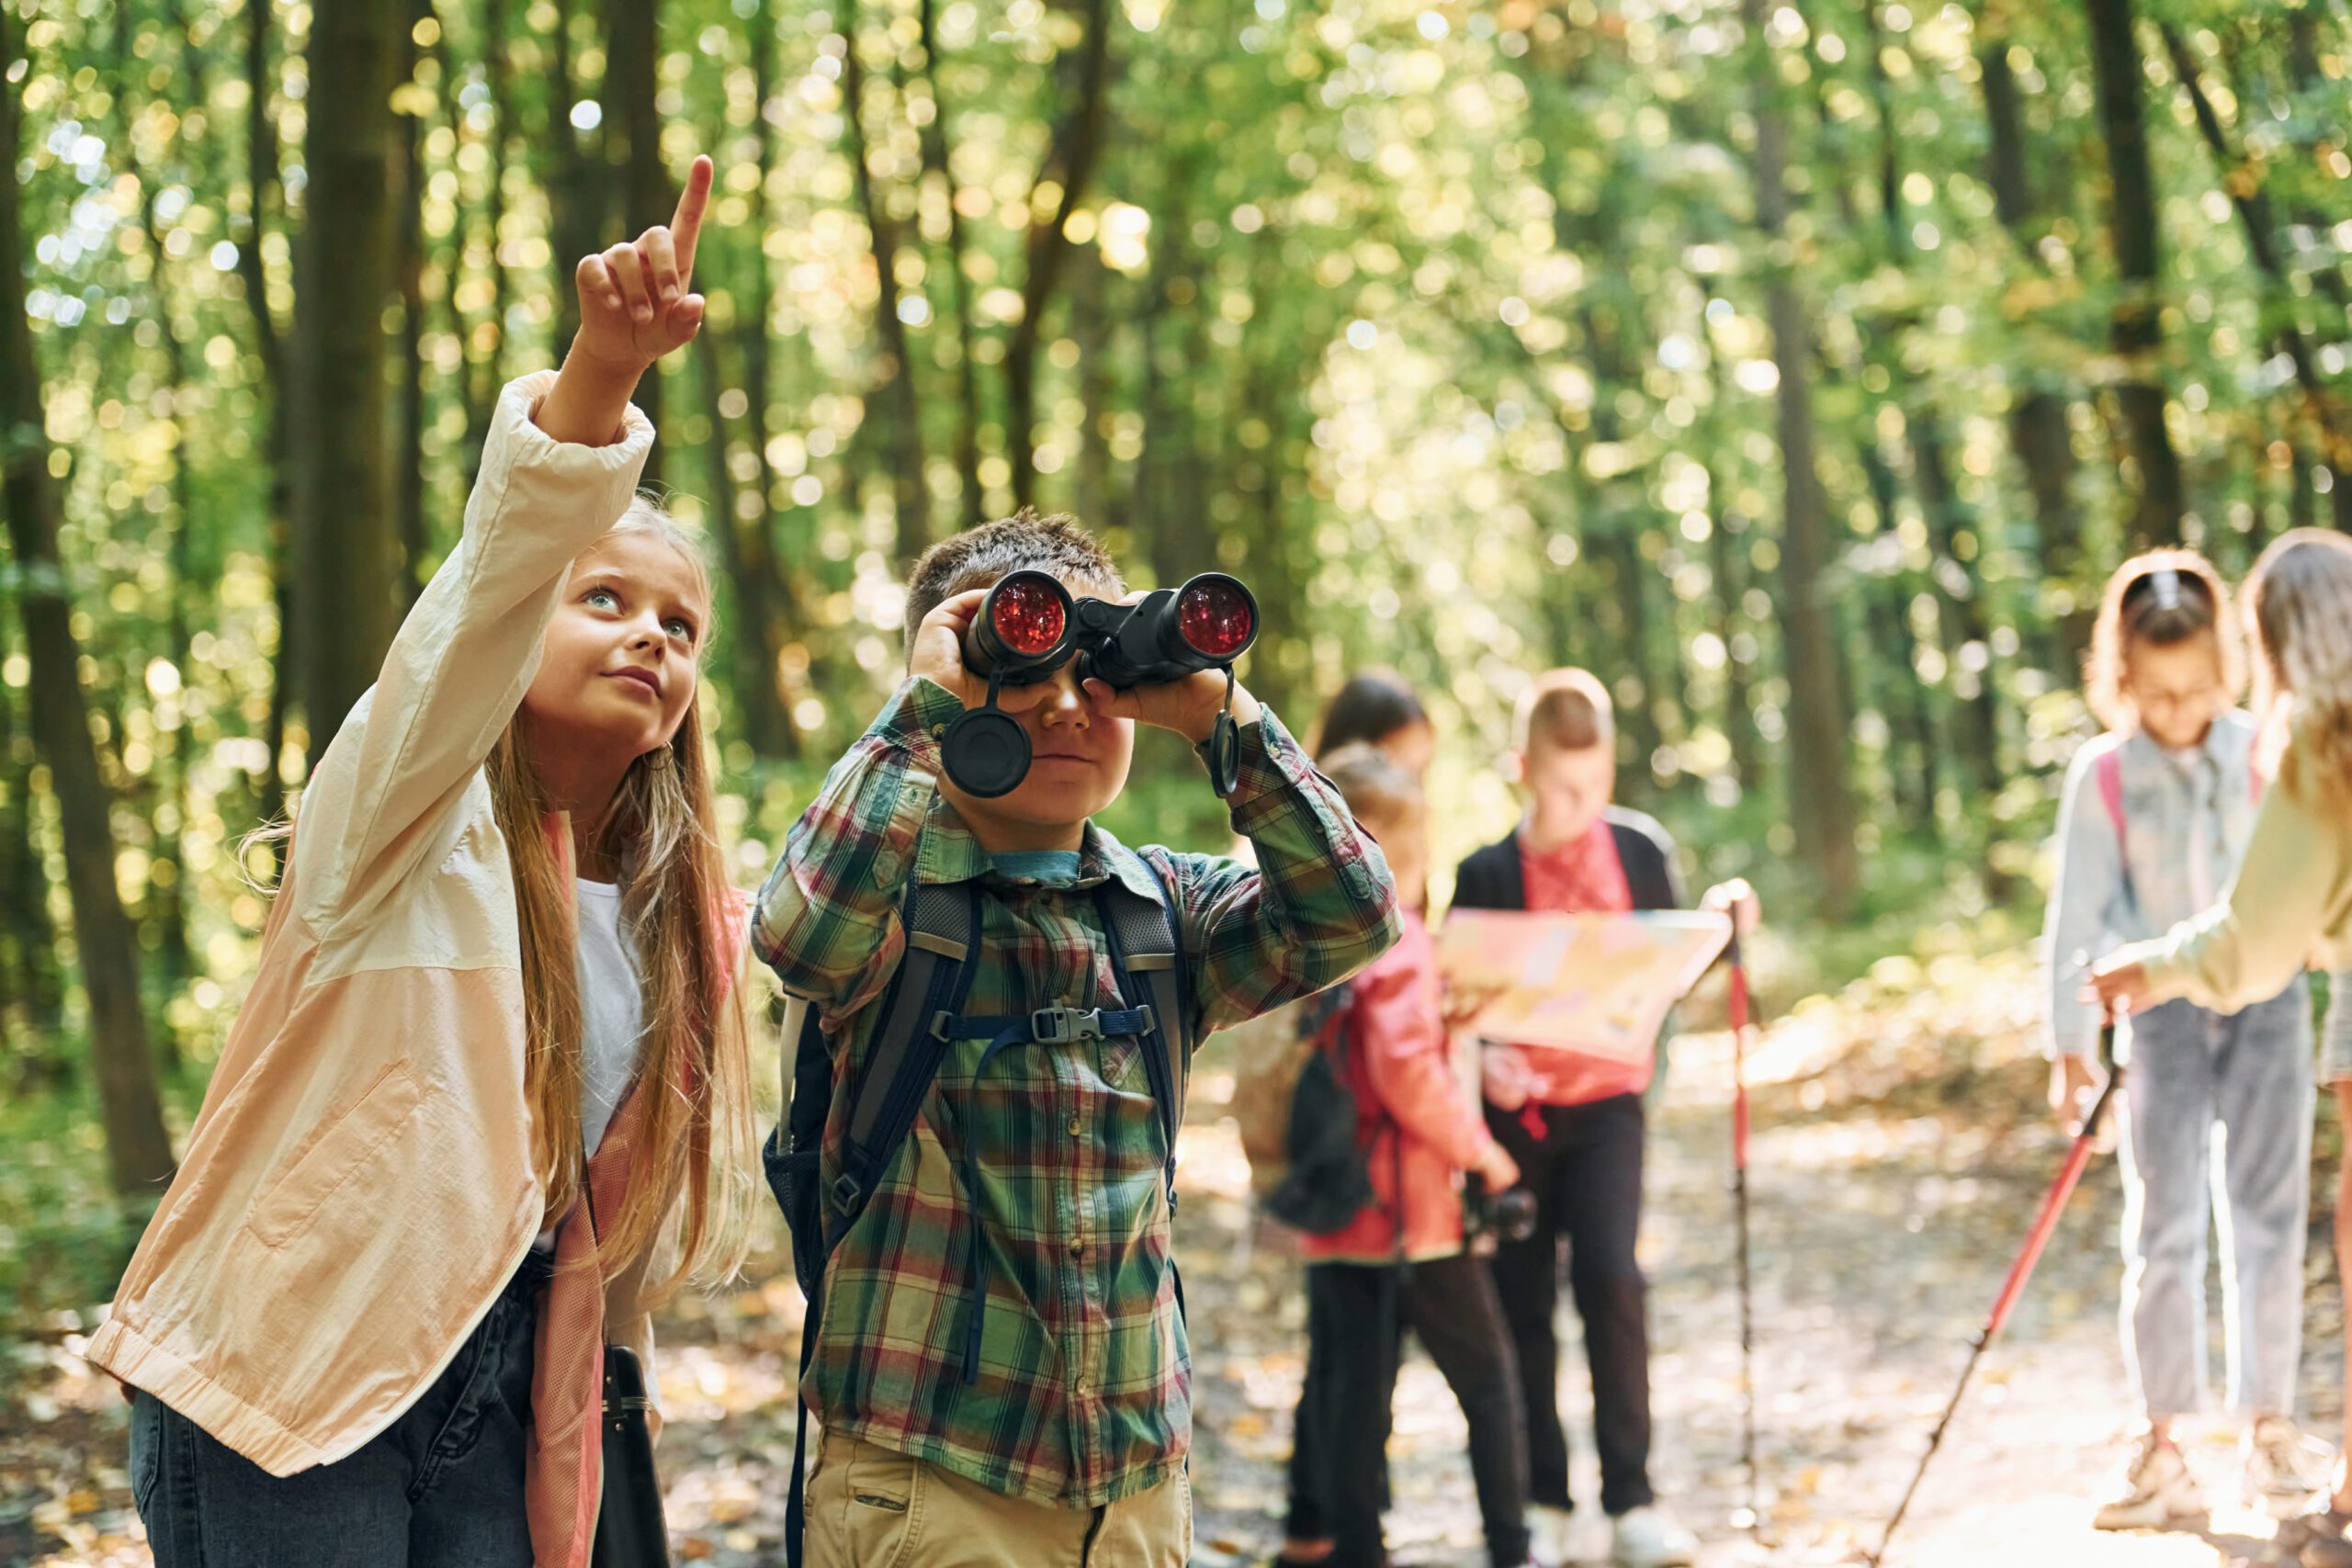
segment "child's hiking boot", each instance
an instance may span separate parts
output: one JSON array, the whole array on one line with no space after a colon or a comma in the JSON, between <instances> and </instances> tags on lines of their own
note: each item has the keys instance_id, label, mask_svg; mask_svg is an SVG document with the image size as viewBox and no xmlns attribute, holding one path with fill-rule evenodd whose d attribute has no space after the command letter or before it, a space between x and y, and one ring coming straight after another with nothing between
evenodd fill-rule
<instances>
[{"instance_id":1,"label":"child's hiking boot","mask_svg":"<svg viewBox=\"0 0 2352 1568\"><path fill-rule=\"evenodd\" d=\"M2095 1517L2095 1528L2103 1530L2159 1529L2201 1519L2208 1514L2202 1493L2178 1449L2167 1442L2160 1442L2153 1432L2143 1436L2126 1472L2120 1494L2101 1506Z\"/></svg>"},{"instance_id":2,"label":"child's hiking boot","mask_svg":"<svg viewBox=\"0 0 2352 1568\"><path fill-rule=\"evenodd\" d=\"M1530 1539L1530 1555L1539 1568L1563 1568L1574 1561L1573 1532L1574 1516L1569 1509L1545 1505L1529 1504L1524 1510L1524 1517Z\"/></svg>"},{"instance_id":3,"label":"child's hiking boot","mask_svg":"<svg viewBox=\"0 0 2352 1568\"><path fill-rule=\"evenodd\" d=\"M2263 1507L2272 1517L2283 1519L2301 1515L2330 1483L2335 1453L2325 1442L2302 1433L2290 1417L2271 1416L2257 1418L2245 1433L2243 1492L2246 1504Z\"/></svg>"},{"instance_id":4,"label":"child's hiking boot","mask_svg":"<svg viewBox=\"0 0 2352 1568\"><path fill-rule=\"evenodd\" d=\"M1696 1536L1660 1506L1649 1504L1628 1511L1611 1519L1611 1561L1621 1568L1685 1568L1695 1562L1698 1547Z\"/></svg>"}]
</instances>

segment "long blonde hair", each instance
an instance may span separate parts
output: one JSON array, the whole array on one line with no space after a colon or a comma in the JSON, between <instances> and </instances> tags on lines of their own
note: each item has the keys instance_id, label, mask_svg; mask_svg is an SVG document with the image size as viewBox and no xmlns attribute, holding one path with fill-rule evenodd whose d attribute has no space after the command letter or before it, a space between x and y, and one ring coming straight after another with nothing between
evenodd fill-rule
<instances>
[{"instance_id":1,"label":"long blonde hair","mask_svg":"<svg viewBox=\"0 0 2352 1568\"><path fill-rule=\"evenodd\" d=\"M634 1167L618 1216L601 1216L597 1260L608 1278L660 1245L669 1271L649 1269L648 1302L669 1295L691 1275L729 1275L741 1263L748 1225L753 1140L746 1028L732 970L741 945L740 902L728 883L697 694L669 745L633 761L596 835L622 865L622 911L638 948L645 1023L635 1094L644 1100ZM583 1193L584 1158L581 1120L582 1019L576 978L574 893L545 825L555 806L531 757L527 714L517 711L486 761L497 822L506 841L518 911L526 1032L526 1091L533 1119L533 1163L545 1187L547 1224L559 1223ZM708 580L697 542L647 497L638 497L611 532L652 535L691 561L707 603Z\"/></svg>"},{"instance_id":2,"label":"long blonde hair","mask_svg":"<svg viewBox=\"0 0 2352 1568\"><path fill-rule=\"evenodd\" d=\"M2274 540L2258 559L2244 590L2245 614L2257 649L2256 710L2276 722L2281 698L2291 699L2284 716L2283 746L2278 763L2279 783L2336 809L2352 809L2352 539L2317 528L2298 528ZM2301 760L2312 763L2314 777L2300 778Z\"/></svg>"}]
</instances>

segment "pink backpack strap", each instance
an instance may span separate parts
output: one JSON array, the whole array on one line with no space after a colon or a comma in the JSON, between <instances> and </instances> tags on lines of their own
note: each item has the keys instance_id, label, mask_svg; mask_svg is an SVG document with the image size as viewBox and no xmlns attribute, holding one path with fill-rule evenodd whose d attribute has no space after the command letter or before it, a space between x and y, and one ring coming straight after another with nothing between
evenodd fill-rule
<instances>
[{"instance_id":1,"label":"pink backpack strap","mask_svg":"<svg viewBox=\"0 0 2352 1568\"><path fill-rule=\"evenodd\" d=\"M2120 748L2111 748L2098 756L2095 762L2095 777L2101 801L2115 829L2120 848L2128 848L2121 774Z\"/></svg>"}]
</instances>

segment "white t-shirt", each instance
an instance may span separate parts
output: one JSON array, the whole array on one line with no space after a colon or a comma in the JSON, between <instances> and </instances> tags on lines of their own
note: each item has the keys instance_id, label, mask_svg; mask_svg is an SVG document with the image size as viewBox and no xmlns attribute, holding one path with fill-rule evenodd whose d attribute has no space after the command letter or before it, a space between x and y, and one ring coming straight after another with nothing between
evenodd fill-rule
<instances>
[{"instance_id":1,"label":"white t-shirt","mask_svg":"<svg viewBox=\"0 0 2352 1568\"><path fill-rule=\"evenodd\" d=\"M616 885L577 879L575 975L582 1024L582 1069L580 1109L584 1157L593 1157L636 1073L644 1027L640 974L635 943L622 918L620 890ZM541 1249L553 1247L552 1227L537 1238Z\"/></svg>"},{"instance_id":2,"label":"white t-shirt","mask_svg":"<svg viewBox=\"0 0 2352 1568\"><path fill-rule=\"evenodd\" d=\"M641 979L633 936L623 926L620 891L616 885L579 880L577 886L576 973L583 1031L581 1115L583 1152L592 1158L637 1069L643 1026Z\"/></svg>"}]
</instances>

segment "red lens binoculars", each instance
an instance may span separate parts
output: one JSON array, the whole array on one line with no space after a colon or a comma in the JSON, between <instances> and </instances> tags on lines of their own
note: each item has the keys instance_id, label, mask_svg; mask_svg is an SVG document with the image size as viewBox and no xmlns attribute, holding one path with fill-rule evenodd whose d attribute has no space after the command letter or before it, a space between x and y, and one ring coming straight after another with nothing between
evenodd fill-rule
<instances>
[{"instance_id":1,"label":"red lens binoculars","mask_svg":"<svg viewBox=\"0 0 2352 1568\"><path fill-rule=\"evenodd\" d=\"M962 641L965 668L989 680L988 704L967 711L952 723L943 742L943 761L950 779L968 795L989 799L1007 794L1026 777L1031 759L1031 742L1016 718L997 706L1001 687L1038 683L1075 660L1079 675L1124 689L1174 681L1204 670L1223 668L1227 672L1228 701L1206 745L1206 761L1220 794L1229 793L1238 781L1238 736L1230 714L1231 664L1253 645L1259 626L1257 602L1240 581L1221 573L1200 573L1178 588L1155 591L1133 604L1072 594L1056 577L1036 570L1011 573L992 586Z\"/></svg>"}]
</instances>

